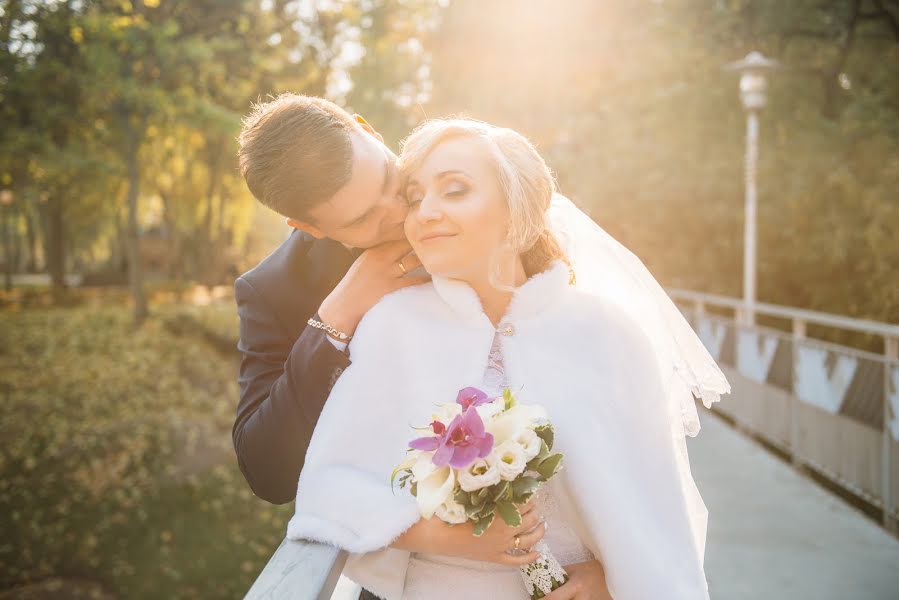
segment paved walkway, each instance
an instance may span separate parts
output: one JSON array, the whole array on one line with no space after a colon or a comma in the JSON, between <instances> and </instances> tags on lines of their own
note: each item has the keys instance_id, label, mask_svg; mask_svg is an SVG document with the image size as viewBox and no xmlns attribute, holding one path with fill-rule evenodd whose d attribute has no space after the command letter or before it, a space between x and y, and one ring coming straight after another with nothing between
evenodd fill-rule
<instances>
[{"instance_id":1,"label":"paved walkway","mask_svg":"<svg viewBox=\"0 0 899 600\"><path fill-rule=\"evenodd\" d=\"M701 416L703 428L698 436L688 441L693 474L710 513L705 562L712 600L899 600L899 542L862 514L790 467L753 441L738 433L713 415L704 412Z\"/></svg>"},{"instance_id":2,"label":"paved walkway","mask_svg":"<svg viewBox=\"0 0 899 600\"><path fill-rule=\"evenodd\" d=\"M899 541L887 534L875 523L837 497L825 490L713 415L703 411L700 435L688 441L693 473L710 513L705 562L712 600L899 600ZM358 596L358 589L344 578L333 599L349 600Z\"/></svg>"}]
</instances>

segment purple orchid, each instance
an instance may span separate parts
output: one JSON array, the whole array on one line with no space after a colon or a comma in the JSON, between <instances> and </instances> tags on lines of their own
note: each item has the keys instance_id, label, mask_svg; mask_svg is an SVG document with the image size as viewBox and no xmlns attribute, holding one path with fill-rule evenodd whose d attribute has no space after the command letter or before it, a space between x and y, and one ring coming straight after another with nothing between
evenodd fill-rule
<instances>
[{"instance_id":1,"label":"purple orchid","mask_svg":"<svg viewBox=\"0 0 899 600\"><path fill-rule=\"evenodd\" d=\"M475 387L466 387L459 391L456 402L462 406L463 412L471 406L478 406L486 403L490 401L487 394L483 391Z\"/></svg>"},{"instance_id":2,"label":"purple orchid","mask_svg":"<svg viewBox=\"0 0 899 600\"><path fill-rule=\"evenodd\" d=\"M486 432L483 421L474 407L470 407L453 419L449 426L444 429L442 423L436 422L432 423L432 428L437 435L428 437L417 438L409 443L409 448L425 451L436 451L432 458L432 462L437 466L442 467L448 464L454 468L464 468L470 465L478 458L486 457L492 451L494 439L491 433Z\"/></svg>"}]
</instances>

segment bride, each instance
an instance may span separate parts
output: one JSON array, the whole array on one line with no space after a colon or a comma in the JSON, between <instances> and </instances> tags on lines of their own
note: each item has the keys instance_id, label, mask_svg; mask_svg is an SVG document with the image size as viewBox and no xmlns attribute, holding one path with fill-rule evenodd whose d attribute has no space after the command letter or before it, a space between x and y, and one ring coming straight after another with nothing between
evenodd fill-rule
<instances>
[{"instance_id":1,"label":"bride","mask_svg":"<svg viewBox=\"0 0 899 600\"><path fill-rule=\"evenodd\" d=\"M540 536L562 565L601 564L609 594L617 600L689 600L709 598L703 566L707 512L691 476L684 437L699 430L693 393L708 403L729 390L727 382L667 297L638 261L554 191L552 174L532 145L518 133L474 120L429 120L408 136L400 160L410 207L405 226L408 239L433 281L388 295L365 316L350 344L353 362L336 383L320 417L300 476L295 514L288 525L288 538L318 540L350 551L344 573L383 599L529 599L516 566L452 557L451 552L411 553L403 549L403 538L426 525L408 491L391 490L390 472L403 459L407 442L416 435L410 425L423 425L436 403L451 402L461 388L475 385L495 396L510 387L522 402L544 406L555 428L555 450L564 453L563 470L546 484L534 500L545 520L538 534L509 535L509 552ZM606 598L605 591L564 585L551 598Z\"/></svg>"}]
</instances>

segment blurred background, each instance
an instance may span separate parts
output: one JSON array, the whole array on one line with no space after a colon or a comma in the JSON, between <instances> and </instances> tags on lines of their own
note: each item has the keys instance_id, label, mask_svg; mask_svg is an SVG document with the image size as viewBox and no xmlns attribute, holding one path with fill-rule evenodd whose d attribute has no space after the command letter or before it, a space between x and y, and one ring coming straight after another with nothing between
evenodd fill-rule
<instances>
[{"instance_id":1,"label":"blurred background","mask_svg":"<svg viewBox=\"0 0 899 600\"><path fill-rule=\"evenodd\" d=\"M231 293L233 280L282 242L288 231L283 220L254 202L236 169L236 136L252 102L286 91L325 96L366 117L393 149L425 117L464 115L515 128L534 140L556 174L560 189L638 255L679 300L718 358L752 383L721 404L737 407L703 415L722 439L691 450L702 485L767 467L777 472L742 495L765 494L797 485L828 521L845 509L849 531L865 530L859 545L885 562L858 576L890 587L899 568L893 508L899 495L894 417L899 400L896 348L899 294L899 2L892 0L367 0L0 0L0 401L0 598L235 598L247 592L283 536L292 506L274 507L253 496L237 468L229 434L237 401L237 321ZM757 184L755 296L761 303L815 312L744 311L744 197L747 177ZM740 100L739 73L723 68L753 50L779 62L767 77L767 107L747 112ZM739 531L716 529L715 518L739 500L709 490L710 544L742 545ZM788 557L828 543L814 521L787 548ZM722 550L708 577L723 586L739 573L725 566L749 559ZM746 169L746 114L758 117L757 168ZM742 583L713 598L755 598L765 588ZM711 461L729 443L746 464ZM803 353L795 343L807 335L827 343ZM783 560L749 570L760 578ZM800 446L817 434L824 446ZM836 571L849 559L832 555ZM755 524L780 531L785 524Z\"/></svg>"}]
</instances>

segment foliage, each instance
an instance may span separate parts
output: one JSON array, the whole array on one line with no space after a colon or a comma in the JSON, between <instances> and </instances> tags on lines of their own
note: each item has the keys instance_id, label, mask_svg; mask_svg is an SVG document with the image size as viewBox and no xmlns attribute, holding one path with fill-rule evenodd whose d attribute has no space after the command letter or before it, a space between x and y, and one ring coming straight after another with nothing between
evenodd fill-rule
<instances>
[{"instance_id":1,"label":"foliage","mask_svg":"<svg viewBox=\"0 0 899 600\"><path fill-rule=\"evenodd\" d=\"M761 113L759 185L758 297L762 301L899 323L899 241L899 214L895 194L899 181L899 80L894 67L899 57L899 2L866 0L817 1L739 0L712 3L698 0L571 2L532 1L526 10L511 0L486 3L458 0L448 7L441 26L424 42L431 59L433 95L424 109L428 116L463 113L522 131L536 141L557 175L561 191L589 210L604 227L634 250L665 285L736 296L742 295L744 113L739 102L736 77L720 67L757 49L788 67L771 75L769 107Z\"/></svg>"},{"instance_id":2,"label":"foliage","mask_svg":"<svg viewBox=\"0 0 899 600\"><path fill-rule=\"evenodd\" d=\"M233 598L244 594L283 536L288 513L253 497L235 464L230 437L233 402L237 395L235 379L222 374L236 371L234 356L218 354L197 336L176 337L165 327L164 318L151 318L140 330L133 330L125 307L87 307L0 313L0 355L5 413L0 430L5 443L0 456L0 528L4 533L0 549L0 586L4 587L69 574L100 582L123 598ZM165 316L184 311L213 328L234 332L234 307L227 304L200 308L160 308Z\"/></svg>"}]
</instances>

